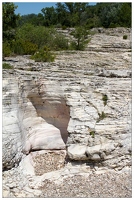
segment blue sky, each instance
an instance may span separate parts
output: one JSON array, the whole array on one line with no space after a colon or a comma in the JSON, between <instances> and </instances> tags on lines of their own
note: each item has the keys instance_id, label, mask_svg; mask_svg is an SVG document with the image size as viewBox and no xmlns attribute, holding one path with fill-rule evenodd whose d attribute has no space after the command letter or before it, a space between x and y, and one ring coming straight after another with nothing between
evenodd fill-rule
<instances>
[{"instance_id":1,"label":"blue sky","mask_svg":"<svg viewBox=\"0 0 134 200\"><path fill-rule=\"evenodd\" d=\"M45 2L44 3L42 2L31 2L33 3L25 2L15 2L15 5L19 6L18 7L15 11L16 14L18 14L22 15L34 13L35 14L41 13L41 9L45 7L51 7L51 6L55 7L56 3L57 2L47 2L49 3Z\"/></svg>"},{"instance_id":2,"label":"blue sky","mask_svg":"<svg viewBox=\"0 0 134 200\"><path fill-rule=\"evenodd\" d=\"M55 7L57 2L43 2L45 3L41 2L30 2L32 3L28 2L15 2L15 6L16 5L19 7L15 10L15 14L17 14L24 15L33 13L36 14L41 13L41 9L47 7L51 7L51 6ZM96 3L90 3L90 5L94 4Z\"/></svg>"}]
</instances>

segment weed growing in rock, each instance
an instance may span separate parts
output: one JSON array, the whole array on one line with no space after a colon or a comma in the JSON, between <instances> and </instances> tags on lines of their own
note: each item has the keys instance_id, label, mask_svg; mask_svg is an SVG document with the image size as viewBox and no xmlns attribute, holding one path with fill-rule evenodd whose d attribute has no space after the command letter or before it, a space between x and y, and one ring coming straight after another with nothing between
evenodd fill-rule
<instances>
[{"instance_id":1,"label":"weed growing in rock","mask_svg":"<svg viewBox=\"0 0 134 200\"><path fill-rule=\"evenodd\" d=\"M107 104L108 97L105 93L102 98L102 99L105 107Z\"/></svg>"},{"instance_id":2,"label":"weed growing in rock","mask_svg":"<svg viewBox=\"0 0 134 200\"><path fill-rule=\"evenodd\" d=\"M127 39L127 35L123 35L123 39Z\"/></svg>"},{"instance_id":3,"label":"weed growing in rock","mask_svg":"<svg viewBox=\"0 0 134 200\"><path fill-rule=\"evenodd\" d=\"M2 69L13 69L13 66L7 63L3 63L2 67L4 68Z\"/></svg>"},{"instance_id":4,"label":"weed growing in rock","mask_svg":"<svg viewBox=\"0 0 134 200\"><path fill-rule=\"evenodd\" d=\"M99 119L96 121L98 122L104 119L105 117L106 119L106 115L103 111L100 115L100 113L98 113L99 115Z\"/></svg>"},{"instance_id":5,"label":"weed growing in rock","mask_svg":"<svg viewBox=\"0 0 134 200\"><path fill-rule=\"evenodd\" d=\"M91 131L90 134L92 137L93 139L95 136L95 131Z\"/></svg>"}]
</instances>

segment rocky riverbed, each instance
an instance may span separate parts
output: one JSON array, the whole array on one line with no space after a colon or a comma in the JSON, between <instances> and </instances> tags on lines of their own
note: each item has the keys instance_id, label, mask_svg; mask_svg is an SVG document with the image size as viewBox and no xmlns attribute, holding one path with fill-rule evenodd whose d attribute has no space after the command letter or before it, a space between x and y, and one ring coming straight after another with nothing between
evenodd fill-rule
<instances>
[{"instance_id":1,"label":"rocky riverbed","mask_svg":"<svg viewBox=\"0 0 134 200\"><path fill-rule=\"evenodd\" d=\"M9 70L3 69L3 137L2 141L3 145L3 197L108 197L131 197L131 111L131 76L132 72L131 53L131 29L119 28L114 29L96 29L96 34L91 35L91 39L85 51L68 51L56 52L57 56L55 62L49 63L37 63L31 60L29 56L21 56L5 58L5 62L12 65L13 69ZM123 39L123 34L128 36L126 40Z\"/></svg>"}]
</instances>

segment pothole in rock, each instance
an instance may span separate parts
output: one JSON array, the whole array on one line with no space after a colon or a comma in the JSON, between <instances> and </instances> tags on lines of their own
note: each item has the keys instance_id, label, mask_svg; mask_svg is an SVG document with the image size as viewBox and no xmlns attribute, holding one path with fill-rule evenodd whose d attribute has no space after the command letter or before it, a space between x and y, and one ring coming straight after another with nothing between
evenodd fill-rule
<instances>
[{"instance_id":1,"label":"pothole in rock","mask_svg":"<svg viewBox=\"0 0 134 200\"><path fill-rule=\"evenodd\" d=\"M68 136L68 134L67 129L70 117L70 110L69 106L66 105L66 102L64 98L56 98L50 97L50 98L39 96L41 95L35 94L32 97L30 94L29 100L31 101L37 112L38 116L43 118L47 123L51 124L60 130L61 134L61 136L65 144L66 144Z\"/></svg>"}]
</instances>

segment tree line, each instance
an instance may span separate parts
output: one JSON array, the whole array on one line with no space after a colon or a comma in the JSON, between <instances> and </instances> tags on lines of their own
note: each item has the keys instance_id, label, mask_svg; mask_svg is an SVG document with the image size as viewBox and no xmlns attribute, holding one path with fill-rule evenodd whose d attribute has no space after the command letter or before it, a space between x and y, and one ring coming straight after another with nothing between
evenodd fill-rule
<instances>
[{"instance_id":1,"label":"tree line","mask_svg":"<svg viewBox=\"0 0 134 200\"><path fill-rule=\"evenodd\" d=\"M19 23L20 26L28 22L38 26L40 25L48 27L53 26L58 28L62 28L80 26L86 26L87 28L100 27L108 28L121 27L131 27L131 3L97 3L96 5L92 6L87 3L69 3L65 2L67 3L57 3L55 9L53 6L51 7L42 8L41 13L37 14L30 14L21 16Z\"/></svg>"},{"instance_id":2,"label":"tree line","mask_svg":"<svg viewBox=\"0 0 134 200\"><path fill-rule=\"evenodd\" d=\"M55 9L53 6L51 7L42 8L41 13L37 14L30 14L21 16L15 14L15 9L18 7L13 3L2 3L3 25L3 57L14 55L31 55L38 60L50 61L54 60L54 56L51 55L51 51L62 50L84 50L85 46L89 42L88 37L90 29L94 27L103 27L107 28L120 27L131 27L131 3L98 3L94 6L91 6L87 3L57 3ZM71 33L75 40L70 41L63 35L56 31L56 28L66 29L68 27L72 27L75 29Z\"/></svg>"}]
</instances>

